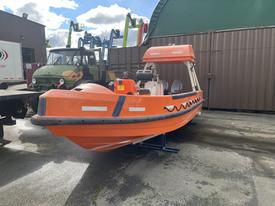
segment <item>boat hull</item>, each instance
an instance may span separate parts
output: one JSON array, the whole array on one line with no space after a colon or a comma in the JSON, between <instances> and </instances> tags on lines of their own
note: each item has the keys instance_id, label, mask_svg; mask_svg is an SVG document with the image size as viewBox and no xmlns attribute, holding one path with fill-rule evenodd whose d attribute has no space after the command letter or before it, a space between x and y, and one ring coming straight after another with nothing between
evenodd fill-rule
<instances>
[{"instance_id":1,"label":"boat hull","mask_svg":"<svg viewBox=\"0 0 275 206\"><path fill-rule=\"evenodd\" d=\"M110 150L124 146L130 144L134 144L148 138L157 136L177 129L182 127L192 120L196 116L198 115L201 110L201 105L186 114L181 116L170 119L150 122L141 123L119 124L115 124L75 125L66 125L46 126L54 135L59 136L63 136L65 135L68 139L84 148L99 151L105 151Z\"/></svg>"},{"instance_id":2,"label":"boat hull","mask_svg":"<svg viewBox=\"0 0 275 206\"><path fill-rule=\"evenodd\" d=\"M58 95L59 91L57 90L42 96L41 101L45 101L44 105L40 112L32 118L32 123L38 125L46 126L55 136L64 136L76 144L84 148L96 151L107 151L131 144L134 144L153 137L173 131L184 126L201 112L203 100L202 92L189 93L175 96L169 95L161 97L124 96L112 94L98 94L88 95L83 103L83 94L77 97L78 93L66 91L67 95L62 94L63 96ZM75 115L76 108L83 108L83 105L90 105L89 107L98 111L86 111L87 106L85 106L85 111L79 111L80 114ZM97 107L90 107L95 104ZM100 106L97 101L100 101ZM67 115L60 115L65 113Z\"/></svg>"}]
</instances>

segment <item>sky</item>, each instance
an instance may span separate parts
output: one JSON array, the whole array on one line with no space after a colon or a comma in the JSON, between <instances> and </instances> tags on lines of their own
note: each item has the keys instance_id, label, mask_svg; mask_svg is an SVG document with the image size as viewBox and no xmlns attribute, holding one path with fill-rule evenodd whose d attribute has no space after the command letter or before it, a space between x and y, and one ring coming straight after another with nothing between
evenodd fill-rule
<instances>
[{"instance_id":1,"label":"sky","mask_svg":"<svg viewBox=\"0 0 275 206\"><path fill-rule=\"evenodd\" d=\"M83 27L83 29L91 33L108 39L111 29L120 29L123 33L125 18L126 14L130 12L134 18L142 18L146 21L149 22L153 11L159 0L49 0L45 1L29 0L0 0L0 10L6 11L21 17L23 13L28 13L28 19L45 25L46 38L49 39L50 43L53 47L65 47L68 33L69 24L70 20L80 23ZM72 47L76 47L78 38L83 36L83 32L78 32L72 34ZM134 30L130 32L129 44L134 44L133 37L136 34Z\"/></svg>"}]
</instances>

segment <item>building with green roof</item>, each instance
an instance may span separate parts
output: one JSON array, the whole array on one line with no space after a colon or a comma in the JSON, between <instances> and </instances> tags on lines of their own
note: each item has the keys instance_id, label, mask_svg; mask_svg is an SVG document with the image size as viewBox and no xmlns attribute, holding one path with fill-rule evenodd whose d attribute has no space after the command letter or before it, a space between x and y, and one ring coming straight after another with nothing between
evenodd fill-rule
<instances>
[{"instance_id":1,"label":"building with green roof","mask_svg":"<svg viewBox=\"0 0 275 206\"><path fill-rule=\"evenodd\" d=\"M275 25L275 0L160 0L153 13L151 18L148 38L171 35L186 34L211 31L216 30L223 30L240 28L255 27L268 26Z\"/></svg>"}]
</instances>

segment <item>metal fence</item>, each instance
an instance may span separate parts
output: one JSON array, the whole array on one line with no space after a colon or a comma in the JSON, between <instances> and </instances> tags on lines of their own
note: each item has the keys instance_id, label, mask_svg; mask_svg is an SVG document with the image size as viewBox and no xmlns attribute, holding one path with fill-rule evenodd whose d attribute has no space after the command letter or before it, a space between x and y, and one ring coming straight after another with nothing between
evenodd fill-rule
<instances>
[{"instance_id":1,"label":"metal fence","mask_svg":"<svg viewBox=\"0 0 275 206\"><path fill-rule=\"evenodd\" d=\"M264 28L257 28L230 30L186 35L182 35L154 38L150 40L149 46L157 46L173 44L192 44L196 55L196 65L198 77L205 94L206 101L204 106L217 109L251 110L258 111L275 111L275 27L266 27ZM147 47L138 48L137 47L122 49L111 49L111 66L116 70L124 70L133 71L143 66L142 61L142 57ZM166 80L171 84L175 79L179 79L184 82L188 82L187 75L185 75L181 65L164 65L160 66L160 70L161 78ZM190 88L186 83L186 89Z\"/></svg>"}]
</instances>

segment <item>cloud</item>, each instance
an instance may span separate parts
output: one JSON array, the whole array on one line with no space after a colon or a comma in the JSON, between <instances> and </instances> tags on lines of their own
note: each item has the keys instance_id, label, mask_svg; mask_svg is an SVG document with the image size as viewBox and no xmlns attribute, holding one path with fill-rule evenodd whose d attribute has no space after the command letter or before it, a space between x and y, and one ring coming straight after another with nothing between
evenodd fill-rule
<instances>
[{"instance_id":1,"label":"cloud","mask_svg":"<svg viewBox=\"0 0 275 206\"><path fill-rule=\"evenodd\" d=\"M59 29L55 30L48 30L46 33L47 39L49 40L49 44L53 47L63 47L63 48L67 45L68 33L68 29ZM79 38L84 36L84 31L82 32L72 33L71 47L78 47L78 40Z\"/></svg>"},{"instance_id":2,"label":"cloud","mask_svg":"<svg viewBox=\"0 0 275 206\"><path fill-rule=\"evenodd\" d=\"M131 12L131 10L120 6L117 4L113 4L108 7L105 7L100 5L95 8L93 8L87 12L83 14L82 14L76 18L78 22L82 24L87 28L88 32L92 33L93 35L97 35L101 37L101 38L105 38L109 39L110 31L113 29L119 29L123 35L123 33L125 22L126 15ZM135 45L136 37L136 31L130 31L129 34L129 46L131 46ZM138 14L131 14L133 18L137 18L138 19L142 18L146 23L150 20L146 17L137 15Z\"/></svg>"},{"instance_id":3,"label":"cloud","mask_svg":"<svg viewBox=\"0 0 275 206\"><path fill-rule=\"evenodd\" d=\"M4 0L0 0L0 4L2 7L2 8L6 7L9 8L14 11L23 6L27 4L27 3L31 3L31 2L41 6L42 7L63 8L71 9L75 9L79 6L78 5L74 0L49 0L45 1L29 0L19 0L21 1L15 0L10 0L8 1Z\"/></svg>"},{"instance_id":4,"label":"cloud","mask_svg":"<svg viewBox=\"0 0 275 206\"><path fill-rule=\"evenodd\" d=\"M18 15L22 15L23 13L27 13L30 17L32 19L35 21L39 21L43 18L41 14L39 13L37 9L37 5L35 3L31 2L24 5L24 6L17 9L16 14Z\"/></svg>"},{"instance_id":5,"label":"cloud","mask_svg":"<svg viewBox=\"0 0 275 206\"><path fill-rule=\"evenodd\" d=\"M49 0L45 1L29 0L10 0L8 1L0 0L0 9L7 11L19 16L22 16L23 13L27 13L30 20L40 23L46 26L46 38L49 38L51 44L55 47L64 47L66 44L68 33L68 31L64 29L59 29L63 24L69 22L68 18L64 16L51 11L51 8L56 8L75 9L79 6L75 1L71 0Z\"/></svg>"},{"instance_id":6,"label":"cloud","mask_svg":"<svg viewBox=\"0 0 275 206\"><path fill-rule=\"evenodd\" d=\"M106 24L113 24L119 22L120 22L125 19L125 15L123 14L117 14L112 16L107 14L100 13L95 16L96 17L91 17L88 19L87 20L88 23L97 24L101 24L99 25Z\"/></svg>"},{"instance_id":7,"label":"cloud","mask_svg":"<svg viewBox=\"0 0 275 206\"><path fill-rule=\"evenodd\" d=\"M130 12L131 10L120 6L116 4L113 4L112 6L106 7L100 5L95 8L91 9L87 12L77 17L77 21L84 24L89 27L97 27L101 25L110 24L118 24L124 21L126 14Z\"/></svg>"},{"instance_id":8,"label":"cloud","mask_svg":"<svg viewBox=\"0 0 275 206\"><path fill-rule=\"evenodd\" d=\"M78 5L75 1L71 0L50 0L46 1L26 0L19 0L21 1L10 0L8 1L0 0L0 5L2 5L2 9L11 11L16 15L22 16L23 13L27 13L29 19L42 24L46 25L46 29L56 29L60 28L60 26L68 20L67 18L62 15L59 15L55 13L50 10L52 8L60 8L75 9L79 6Z\"/></svg>"},{"instance_id":9,"label":"cloud","mask_svg":"<svg viewBox=\"0 0 275 206\"><path fill-rule=\"evenodd\" d=\"M56 30L51 30L47 31L47 37L49 41L49 43L51 46L58 47L64 47L66 44L67 37L68 35L68 31L64 29L60 29Z\"/></svg>"},{"instance_id":10,"label":"cloud","mask_svg":"<svg viewBox=\"0 0 275 206\"><path fill-rule=\"evenodd\" d=\"M34 21L46 25L46 37L54 47L63 47L67 44L68 29L63 29L62 25L67 24L68 28L69 19L65 16L65 11L63 15L55 13L51 8L76 9L78 5L75 0L49 0L45 1L29 0L0 0L0 9L11 12L16 15L22 16L23 13L28 13L28 18ZM77 22L83 24L86 30L94 35L98 35L103 39L109 39L110 31L113 29L119 29L123 35L126 13L132 13L131 9L122 7L117 4L113 4L107 7L100 5L76 17ZM83 32L73 32L72 37L72 47L76 47L78 42L78 38L84 36ZM136 39L136 31L132 30L129 33L129 46L135 45ZM138 18L142 18L146 21L149 21L148 18L140 16L136 14L132 14L133 17ZM118 2L118 0L108 0L111 2ZM119 45L123 45L121 41L118 41Z\"/></svg>"}]
</instances>

